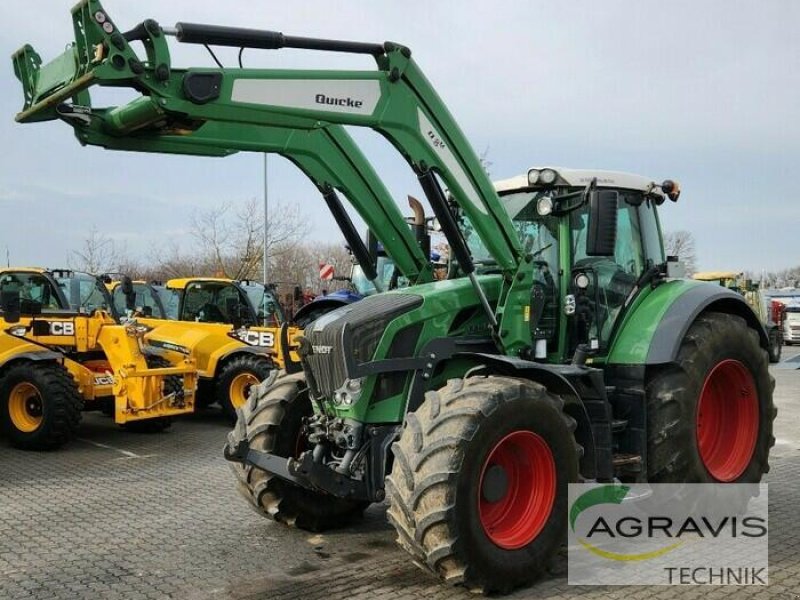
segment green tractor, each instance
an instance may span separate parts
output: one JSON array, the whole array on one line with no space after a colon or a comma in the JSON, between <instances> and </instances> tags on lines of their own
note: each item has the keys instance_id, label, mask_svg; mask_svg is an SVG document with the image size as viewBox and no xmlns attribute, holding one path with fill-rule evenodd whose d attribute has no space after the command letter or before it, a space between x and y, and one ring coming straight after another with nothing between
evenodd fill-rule
<instances>
[{"instance_id":1,"label":"green tractor","mask_svg":"<svg viewBox=\"0 0 800 600\"><path fill-rule=\"evenodd\" d=\"M681 279L677 263L664 255L656 207L679 196L678 184L616 173L542 168L493 186L459 127L404 46L293 37L274 32L180 23L167 29L150 20L122 33L96 0L83 0L72 10L79 38L63 57L45 66L29 45L13 57L27 100L18 122L63 119L72 125L80 142L116 149L222 156L241 150L282 152L281 139L305 146L310 161L335 144L352 165L364 160L339 125L369 127L385 136L411 165L449 243L453 258L447 280L431 282L430 265L401 220L376 218L388 208L361 186L350 200L382 241L398 239L408 251L391 255L410 284L407 288L377 294L322 316L306 327L300 347L300 371L292 364L257 387L242 409L226 448L244 494L270 519L313 530L345 524L374 502L389 501L388 513L401 545L420 564L447 582L485 591L507 591L537 578L564 540L568 482L757 482L767 470L775 411L767 362L768 335L741 295L716 285ZM166 36L188 43L267 49L296 48L370 55L378 68L364 71L296 71L231 68L171 68ZM91 108L88 87L100 84L132 87L143 95L125 106ZM143 62L130 45L141 40L148 55ZM320 176L321 190L337 173Z\"/></svg>"}]
</instances>

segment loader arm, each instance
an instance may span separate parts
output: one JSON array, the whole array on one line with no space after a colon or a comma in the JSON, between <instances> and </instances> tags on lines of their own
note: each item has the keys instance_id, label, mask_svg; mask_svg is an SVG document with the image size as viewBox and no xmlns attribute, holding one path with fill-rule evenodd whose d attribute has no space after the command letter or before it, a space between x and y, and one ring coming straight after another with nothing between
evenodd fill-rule
<instances>
[{"instance_id":1,"label":"loader arm","mask_svg":"<svg viewBox=\"0 0 800 600\"><path fill-rule=\"evenodd\" d=\"M40 58L29 45L14 54L15 71L25 89L25 106L17 118L21 123L59 118L70 121L81 143L99 143L101 137L127 139L133 144L148 135L195 136L210 124L226 124L235 135L252 141L254 125L316 132L333 124L369 127L384 135L414 169L433 205L432 195L443 198L438 175L507 279L497 307L490 307L478 288L487 311L496 313L500 343L508 349L528 344L530 336L518 315L504 315L505 304L517 304L529 294L530 277L516 233L480 161L441 99L412 59L408 48L392 43L373 44L292 37L273 32L178 23L174 29L163 28L150 19L129 32L121 33L97 0L83 0L72 10L77 42L61 57L42 67ZM271 49L290 47L372 55L377 62L377 70L360 71L248 69L236 68L172 69L166 35L175 35L180 42ZM89 89L92 85L132 87L143 95L122 107L92 109ZM148 57L143 62L129 44L133 41L142 41ZM226 155L230 147L209 148L209 155ZM168 138L172 151L178 148L174 138ZM254 140L252 150L261 149Z\"/></svg>"}]
</instances>

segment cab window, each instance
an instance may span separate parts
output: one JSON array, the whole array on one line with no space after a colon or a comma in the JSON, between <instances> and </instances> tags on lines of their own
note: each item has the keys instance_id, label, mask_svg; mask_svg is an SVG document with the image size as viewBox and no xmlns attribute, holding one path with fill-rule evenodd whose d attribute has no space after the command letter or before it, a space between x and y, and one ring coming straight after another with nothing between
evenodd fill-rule
<instances>
[{"instance_id":1,"label":"cab window","mask_svg":"<svg viewBox=\"0 0 800 600\"><path fill-rule=\"evenodd\" d=\"M58 294L51 281L43 275L38 273L5 273L0 276L0 293L5 292L16 293L18 292L22 301L26 300L41 304L42 310L58 310L62 308L59 303Z\"/></svg>"},{"instance_id":2,"label":"cab window","mask_svg":"<svg viewBox=\"0 0 800 600\"><path fill-rule=\"evenodd\" d=\"M185 294L183 312L181 316L181 320L215 323L233 323L241 319L238 313L244 305L244 300L239 291L234 285L202 282L189 284L186 289Z\"/></svg>"}]
</instances>

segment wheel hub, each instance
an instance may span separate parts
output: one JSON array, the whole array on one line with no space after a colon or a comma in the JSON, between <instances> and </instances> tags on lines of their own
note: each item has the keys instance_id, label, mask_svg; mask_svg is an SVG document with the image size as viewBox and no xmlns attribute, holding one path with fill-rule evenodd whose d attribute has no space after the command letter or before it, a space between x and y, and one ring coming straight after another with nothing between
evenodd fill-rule
<instances>
[{"instance_id":1,"label":"wheel hub","mask_svg":"<svg viewBox=\"0 0 800 600\"><path fill-rule=\"evenodd\" d=\"M753 377L745 365L737 360L728 359L720 362L706 376L699 398L696 417L696 436L699 455L709 474L715 479L722 482L730 482L739 478L750 463L754 453L759 429L759 398Z\"/></svg>"},{"instance_id":2,"label":"wheel hub","mask_svg":"<svg viewBox=\"0 0 800 600\"><path fill-rule=\"evenodd\" d=\"M41 424L43 419L44 409L42 399L38 389L33 384L26 382L22 382L15 385L10 392L8 402L8 410L11 421L15 428L26 433L31 433L37 430Z\"/></svg>"},{"instance_id":3,"label":"wheel hub","mask_svg":"<svg viewBox=\"0 0 800 600\"><path fill-rule=\"evenodd\" d=\"M489 453L484 463L479 482L479 520L487 537L498 547L508 550L520 549L533 541L543 529L551 514L556 495L557 479L553 455L546 441L541 436L531 431L521 430L510 433L500 440Z\"/></svg>"},{"instance_id":4,"label":"wheel hub","mask_svg":"<svg viewBox=\"0 0 800 600\"><path fill-rule=\"evenodd\" d=\"M494 464L487 469L484 475L482 486L482 496L485 501L489 503L496 503L505 497L508 491L509 483L508 475L505 469L499 464Z\"/></svg>"}]
</instances>

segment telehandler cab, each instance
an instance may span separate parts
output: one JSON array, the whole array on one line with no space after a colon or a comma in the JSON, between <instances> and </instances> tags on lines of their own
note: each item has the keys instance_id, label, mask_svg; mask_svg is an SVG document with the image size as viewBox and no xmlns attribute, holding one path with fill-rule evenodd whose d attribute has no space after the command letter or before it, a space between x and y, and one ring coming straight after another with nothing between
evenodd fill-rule
<instances>
[{"instance_id":1,"label":"telehandler cab","mask_svg":"<svg viewBox=\"0 0 800 600\"><path fill-rule=\"evenodd\" d=\"M675 263L665 259L656 210L666 198L678 200L678 184L613 173L539 168L493 187L469 143L405 46L294 37L275 32L182 23L167 29L150 20L122 33L96 0L82 0L73 11L78 39L62 58L44 66L29 45L14 56L27 101L17 121L66 119L82 143L122 149L225 155L233 148L269 151L263 134L276 128L322 140L337 125L368 126L386 137L414 169L455 256L450 280L424 283L413 277L409 288L372 296L323 316L306 328L300 350L303 373L275 374L251 394L229 439L226 455L236 466L243 491L269 518L311 529L341 525L371 502L389 500L389 515L401 544L417 562L450 583L488 591L505 591L530 582L541 572L564 539L567 483L576 480L676 482L754 482L767 471L774 415L765 331L741 296L722 287L672 277ZM171 67L166 36L187 43L268 49L287 47L364 54L376 59L376 70L344 71L214 68L176 69ZM119 84L143 94L124 107L90 108L89 86ZM140 60L130 43L143 41L148 60Z\"/></svg>"},{"instance_id":2,"label":"telehandler cab","mask_svg":"<svg viewBox=\"0 0 800 600\"><path fill-rule=\"evenodd\" d=\"M0 296L2 300L0 326L6 332L36 346L63 354L63 364L77 384L81 399L80 405L67 401L54 402L52 394L39 394L39 403L26 404L25 418L8 420L12 441L25 448L47 448L59 445L65 440L64 430L54 415L67 414L64 419L77 427L81 410L101 410L113 415L116 423L138 430L161 430L169 425L172 417L192 412L197 378L194 363L186 357L173 363L156 354L143 339L149 328L135 321L120 325L113 314L110 297L102 283L94 276L67 270L50 271L30 268L0 268Z\"/></svg>"}]
</instances>

